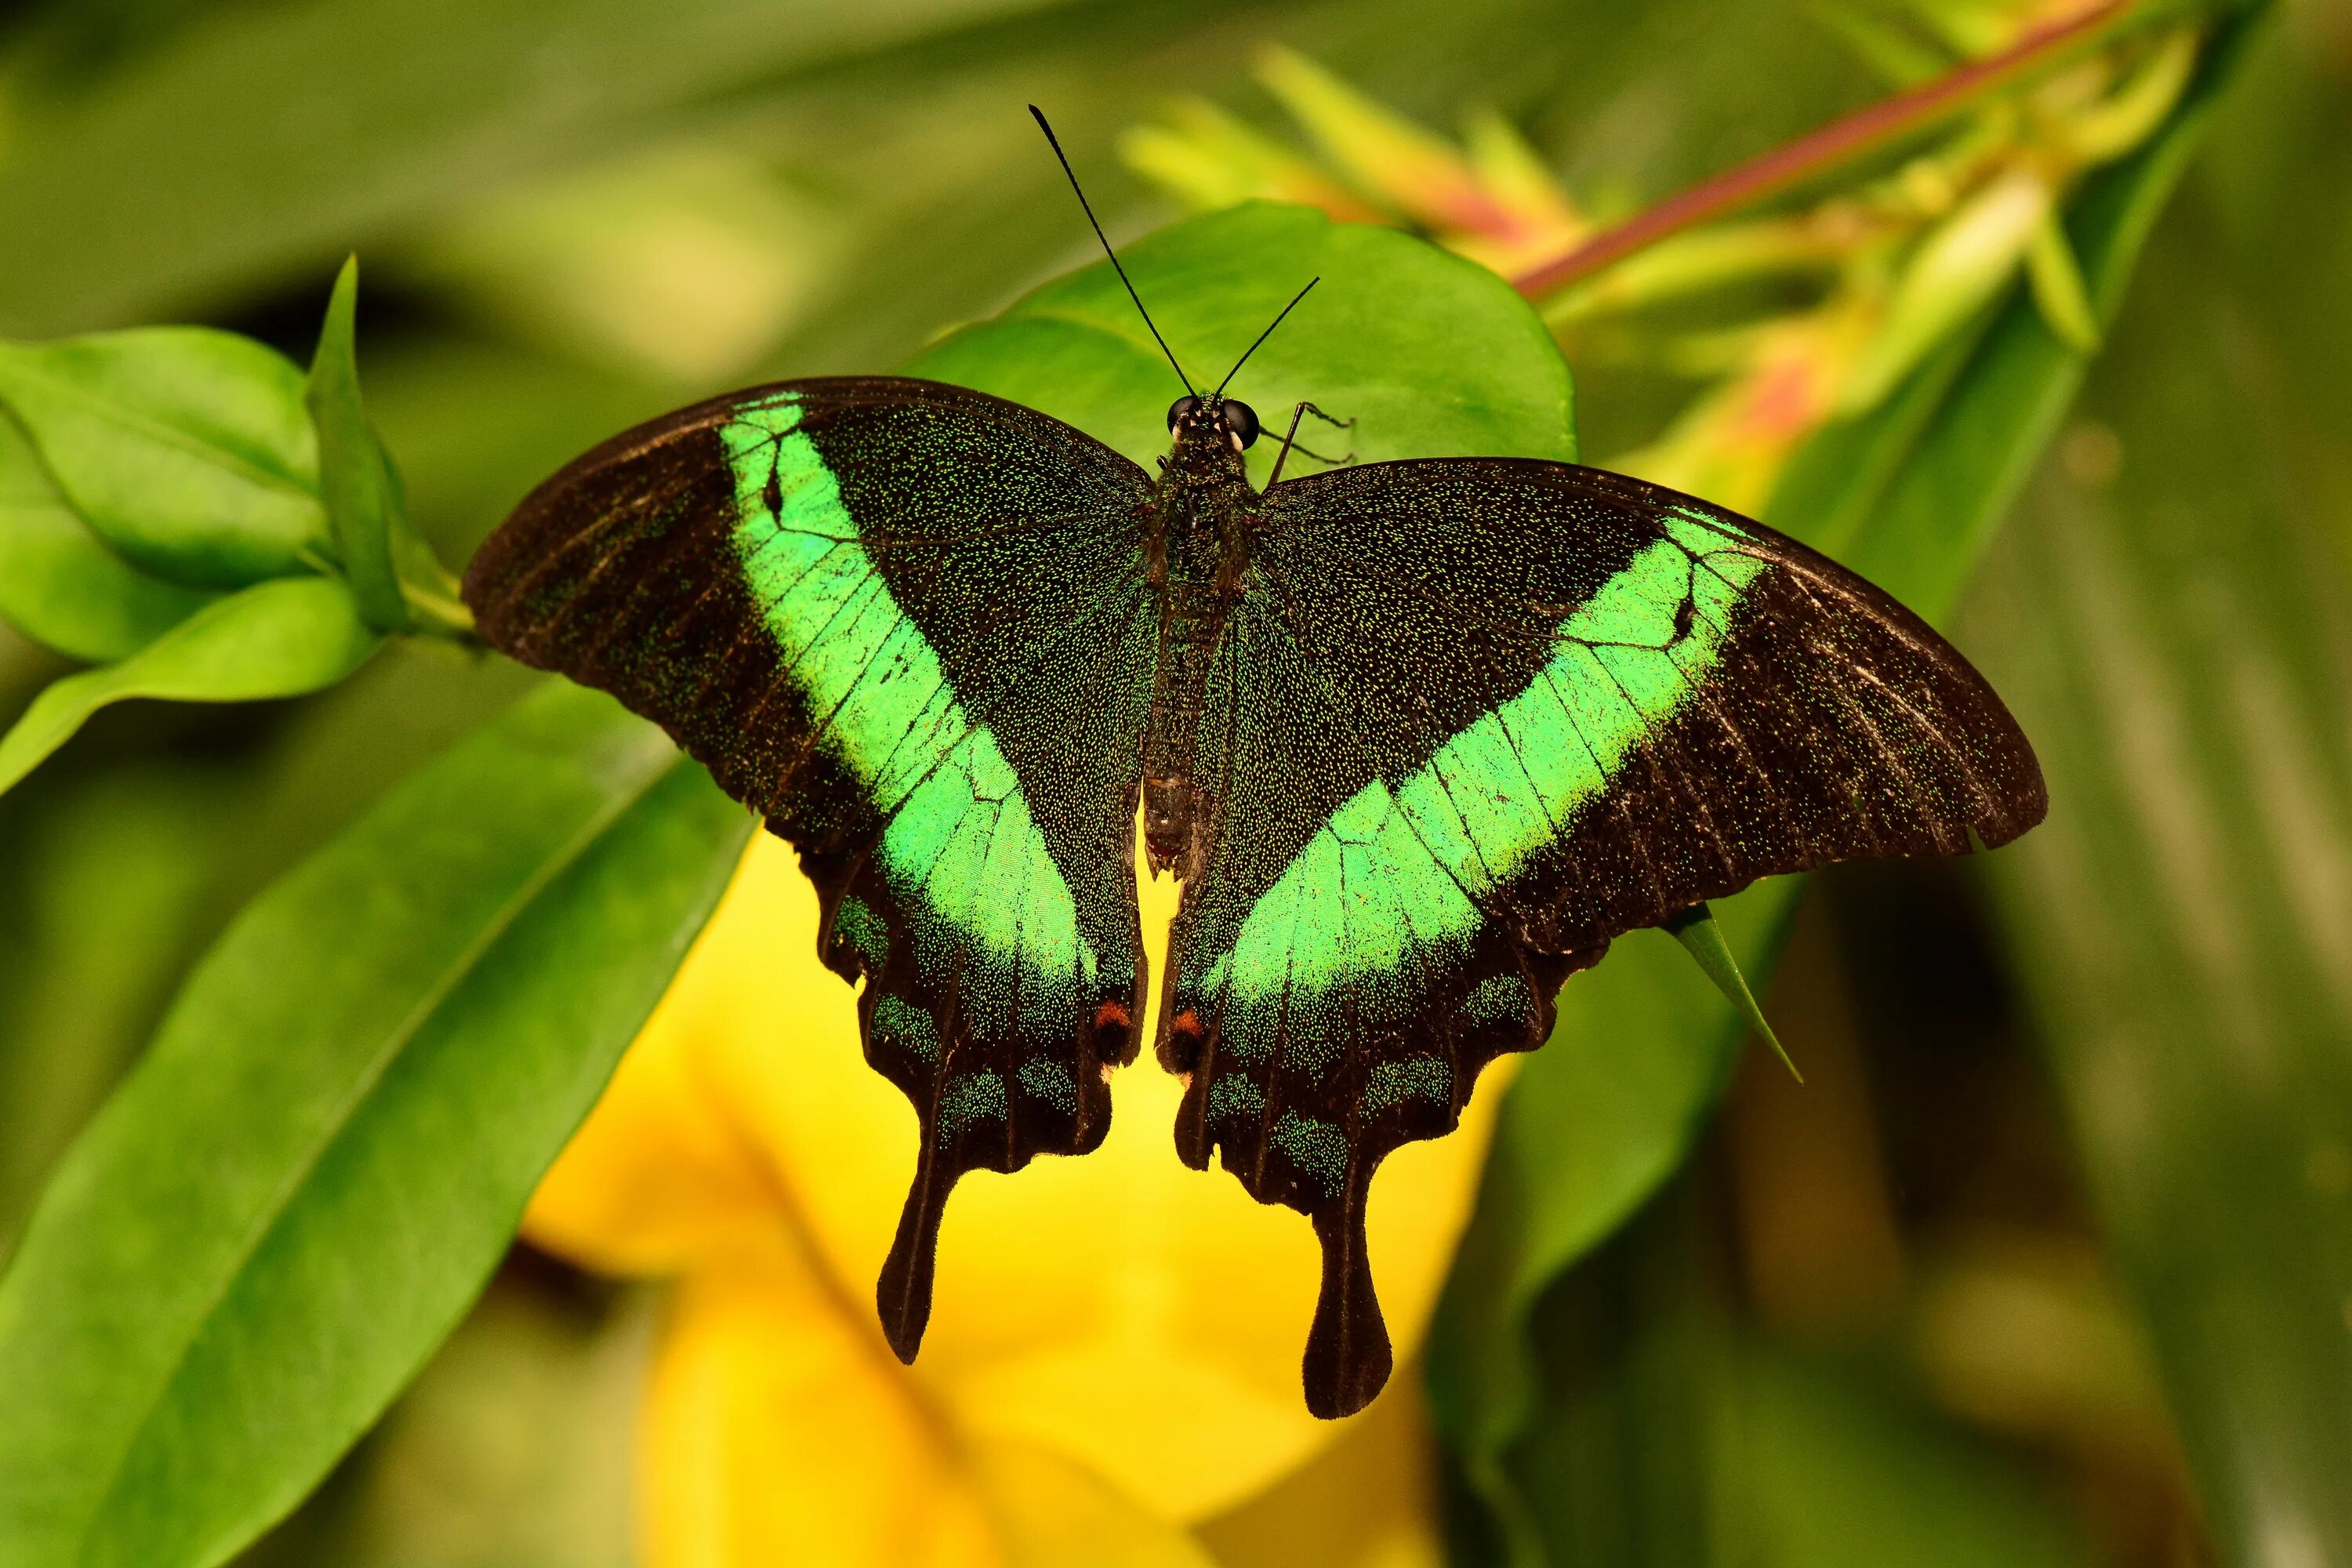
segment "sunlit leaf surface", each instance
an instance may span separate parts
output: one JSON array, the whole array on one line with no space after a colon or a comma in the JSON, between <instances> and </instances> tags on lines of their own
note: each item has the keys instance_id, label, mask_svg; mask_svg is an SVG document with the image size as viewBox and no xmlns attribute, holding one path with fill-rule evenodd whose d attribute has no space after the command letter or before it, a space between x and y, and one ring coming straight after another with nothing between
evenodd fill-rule
<instances>
[{"instance_id":1,"label":"sunlit leaf surface","mask_svg":"<svg viewBox=\"0 0 2352 1568\"><path fill-rule=\"evenodd\" d=\"M26 636L70 658L99 661L121 658L137 650L207 603L208 594L142 574L91 532L48 477L35 449L10 420L0 415L0 616Z\"/></svg>"},{"instance_id":2,"label":"sunlit leaf surface","mask_svg":"<svg viewBox=\"0 0 2352 1568\"><path fill-rule=\"evenodd\" d=\"M317 442L303 402L301 374L282 356L246 337L198 328L161 327L34 344L0 342L0 401L28 435L58 487L93 531L136 564L194 587L230 588L306 570L319 559L326 543L326 519L318 498Z\"/></svg>"}]
</instances>

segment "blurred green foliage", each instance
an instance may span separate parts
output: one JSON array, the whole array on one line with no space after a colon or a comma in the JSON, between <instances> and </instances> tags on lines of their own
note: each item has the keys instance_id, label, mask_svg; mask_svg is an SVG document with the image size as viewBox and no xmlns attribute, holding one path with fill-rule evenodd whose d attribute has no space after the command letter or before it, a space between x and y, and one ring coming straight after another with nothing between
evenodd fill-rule
<instances>
[{"instance_id":1,"label":"blurred green foliage","mask_svg":"<svg viewBox=\"0 0 2352 1568\"><path fill-rule=\"evenodd\" d=\"M2351 602L2345 571L2352 420L2340 280L2352 274L2352 168L2343 133L2345 18L2299 12L2250 73L2263 109L2227 122L2058 453L2038 477L1969 617L1992 675L2038 736L2053 790L2077 804L2019 855L2000 860L1994 882L2118 1266L2142 1305L2219 1548L2233 1563L2352 1560L2352 1510L2341 1485L2352 1450L2352 1084L2342 1047L2352 1023L2345 942L2352 928Z\"/></svg>"},{"instance_id":2,"label":"blurred green foliage","mask_svg":"<svg viewBox=\"0 0 2352 1568\"><path fill-rule=\"evenodd\" d=\"M2051 822L1992 862L1989 906L1960 879L1820 878L1769 1008L1813 1082L1799 1102L1742 1079L1736 1025L1661 936L1638 935L1564 996L1563 1032L1518 1084L1432 1358L1458 1464L1461 1552L1559 1563L2165 1563L2203 1549L2247 1566L2349 1561L2346 1084L2346 556L2352 521L2352 21L2324 0L2300 0L2258 37L2169 217L2157 218L2185 135L2084 194L2067 222L2112 343L2069 424L2078 362L2021 297L1995 302L1881 409L1801 453L1769 511L1956 626L2037 741L2053 785ZM1286 41L1385 102L1439 121L1490 106L1605 219L1878 97L1848 39L1900 62L1904 33L1856 6L1821 27L1792 0L1285 4L654 5L128 1L29 8L0 43L1 332L30 339L193 316L307 353L342 255L368 251L367 418L399 459L418 530L454 561L541 475L629 420L760 375L889 367L1084 253L1087 238L1018 105L1045 103L1118 237L1160 211L1115 171L1109 142L1169 92L1204 93L1272 122L1245 70L1260 43ZM184 966L246 899L358 817L384 787L515 694L512 672L400 639L351 682L301 702L219 712L139 706L101 716L0 805L0 1248L63 1148L142 1043ZM591 1562L582 1536L534 1545L435 1458L517 1410L566 1408L519 1366L574 1366L598 1337L510 1271L411 1397L276 1547L291 1560ZM37 586L97 571L49 492L10 479L0 535L0 614L73 658L118 658L196 613L217 584L163 584L86 603ZM1689 393L1688 378L1596 347L1576 364L1586 452L1601 462L1654 438ZM1958 1029L1935 984L1885 984L1887 926L1986 949L1987 1024ZM1742 959L1779 945L1796 891L1768 886L1724 909ZM0 631L0 715L71 667ZM396 1356L329 1425L354 1434L409 1367ZM1164 387L1103 432L1150 447ZM1843 1186L1790 1184L1843 1149ZM1956 1067L1923 1068L1920 1040L1949 1037ZM114 537L152 564L176 546Z\"/></svg>"}]
</instances>

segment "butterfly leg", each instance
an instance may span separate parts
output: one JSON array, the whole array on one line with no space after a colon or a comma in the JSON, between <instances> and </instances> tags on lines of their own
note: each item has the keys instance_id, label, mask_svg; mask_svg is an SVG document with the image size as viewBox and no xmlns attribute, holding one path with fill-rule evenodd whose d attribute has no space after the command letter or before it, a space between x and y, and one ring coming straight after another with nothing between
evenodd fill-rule
<instances>
[{"instance_id":1,"label":"butterfly leg","mask_svg":"<svg viewBox=\"0 0 2352 1568\"><path fill-rule=\"evenodd\" d=\"M1294 447L1315 460L1335 465L1352 460L1353 451L1337 459L1324 457L1296 443L1296 435L1304 415L1311 411L1320 419L1339 428L1352 428L1356 421L1352 417L1343 420L1334 417L1310 402L1302 401L1294 407L1294 414L1266 486L1269 489L1278 479L1288 455Z\"/></svg>"}]
</instances>

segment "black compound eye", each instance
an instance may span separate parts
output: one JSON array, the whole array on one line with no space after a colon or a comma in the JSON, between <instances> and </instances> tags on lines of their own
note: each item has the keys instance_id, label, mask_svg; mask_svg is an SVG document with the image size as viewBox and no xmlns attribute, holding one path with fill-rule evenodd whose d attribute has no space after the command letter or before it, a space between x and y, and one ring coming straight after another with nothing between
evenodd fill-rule
<instances>
[{"instance_id":1,"label":"black compound eye","mask_svg":"<svg viewBox=\"0 0 2352 1568\"><path fill-rule=\"evenodd\" d=\"M1252 445L1259 434L1258 421L1254 410L1247 405L1233 400L1226 400L1221 407L1224 426L1244 449Z\"/></svg>"},{"instance_id":2,"label":"black compound eye","mask_svg":"<svg viewBox=\"0 0 2352 1568\"><path fill-rule=\"evenodd\" d=\"M1200 400L1197 396L1189 395L1179 399L1171 405L1168 415L1169 427L1172 432L1180 422L1193 414L1199 406Z\"/></svg>"}]
</instances>

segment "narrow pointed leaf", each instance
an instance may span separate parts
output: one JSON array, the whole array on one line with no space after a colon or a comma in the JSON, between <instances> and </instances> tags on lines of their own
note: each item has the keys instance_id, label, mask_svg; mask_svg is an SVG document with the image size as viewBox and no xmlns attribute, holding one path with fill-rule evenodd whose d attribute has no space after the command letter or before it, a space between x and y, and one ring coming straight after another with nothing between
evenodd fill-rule
<instances>
[{"instance_id":1,"label":"narrow pointed leaf","mask_svg":"<svg viewBox=\"0 0 2352 1568\"><path fill-rule=\"evenodd\" d=\"M458 597L457 583L412 523L400 474L364 411L358 379L355 346L357 260L349 258L337 278L306 386L305 400L318 434L320 493L329 516L338 562L371 624L387 633L427 629L446 635L471 632L471 616Z\"/></svg>"},{"instance_id":2,"label":"narrow pointed leaf","mask_svg":"<svg viewBox=\"0 0 2352 1568\"><path fill-rule=\"evenodd\" d=\"M1676 939L1747 1025L1769 1045L1798 1083L1804 1078L1777 1037L1753 995L1708 906L1703 903L1667 922L1664 929Z\"/></svg>"},{"instance_id":3,"label":"narrow pointed leaf","mask_svg":"<svg viewBox=\"0 0 2352 1568\"><path fill-rule=\"evenodd\" d=\"M383 632L408 631L415 620L402 591L393 554L393 533L405 526L387 456L362 409L354 342L358 260L348 258L337 277L305 388L304 399L318 434L320 487L342 573L369 623Z\"/></svg>"},{"instance_id":4,"label":"narrow pointed leaf","mask_svg":"<svg viewBox=\"0 0 2352 1568\"><path fill-rule=\"evenodd\" d=\"M2101 333L2081 270L2055 214L2047 216L2036 232L2027 252L2027 271L2033 300L2054 335L2075 352L2085 354L2097 352Z\"/></svg>"}]
</instances>

